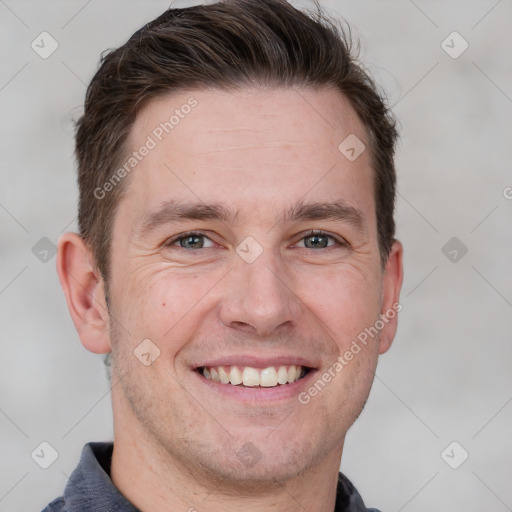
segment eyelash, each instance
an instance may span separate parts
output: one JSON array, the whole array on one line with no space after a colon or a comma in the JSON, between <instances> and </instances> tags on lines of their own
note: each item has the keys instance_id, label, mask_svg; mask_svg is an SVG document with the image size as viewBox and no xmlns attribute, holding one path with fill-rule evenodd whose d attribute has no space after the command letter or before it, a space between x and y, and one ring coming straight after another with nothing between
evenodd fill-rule
<instances>
[{"instance_id":1,"label":"eyelash","mask_svg":"<svg viewBox=\"0 0 512 512\"><path fill-rule=\"evenodd\" d=\"M301 235L299 242L306 238L314 236L324 236L333 240L340 246L345 247L350 247L349 243L345 240L341 238L335 236L327 232L320 230L311 230ZM167 247L172 247L178 242L182 239L194 236L202 236L212 241L205 232L198 230L200 231L192 231L180 234L166 241L164 244ZM330 248L334 246L327 246L324 250ZM303 247L300 249L307 249L309 248ZM180 248L186 250L190 249Z\"/></svg>"},{"instance_id":2,"label":"eyelash","mask_svg":"<svg viewBox=\"0 0 512 512\"><path fill-rule=\"evenodd\" d=\"M211 240L207 235L206 233L199 230L200 231L193 231L182 233L172 238L167 240L164 244L166 247L171 247L179 241L179 240L188 238L194 236L202 236Z\"/></svg>"},{"instance_id":3,"label":"eyelash","mask_svg":"<svg viewBox=\"0 0 512 512\"><path fill-rule=\"evenodd\" d=\"M338 245L343 246L348 246L348 242L342 238L331 234L325 231L319 230L311 230L305 234L302 235L300 239L301 240L308 237L315 236L323 236L331 239L335 241Z\"/></svg>"}]
</instances>

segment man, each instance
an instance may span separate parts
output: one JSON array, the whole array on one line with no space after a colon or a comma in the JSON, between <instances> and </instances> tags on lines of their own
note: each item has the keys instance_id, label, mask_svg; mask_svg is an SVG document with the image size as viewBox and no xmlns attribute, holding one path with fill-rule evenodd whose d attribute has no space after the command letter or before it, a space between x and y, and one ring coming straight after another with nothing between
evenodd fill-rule
<instances>
[{"instance_id":1,"label":"man","mask_svg":"<svg viewBox=\"0 0 512 512\"><path fill-rule=\"evenodd\" d=\"M47 511L302 511L319 512L368 510L347 477L338 473L346 433L363 408L372 383L378 356L389 348L396 331L402 273L402 245L394 239L395 173L393 159L396 130L391 116L370 79L351 57L348 38L321 14L308 15L279 0L239 0L168 11L135 33L126 44L106 56L90 85L76 137L80 193L79 216L80 234L66 233L59 241L58 271L72 317L83 345L93 353L110 354L115 443L88 443L63 495L48 506Z\"/></svg>"}]
</instances>

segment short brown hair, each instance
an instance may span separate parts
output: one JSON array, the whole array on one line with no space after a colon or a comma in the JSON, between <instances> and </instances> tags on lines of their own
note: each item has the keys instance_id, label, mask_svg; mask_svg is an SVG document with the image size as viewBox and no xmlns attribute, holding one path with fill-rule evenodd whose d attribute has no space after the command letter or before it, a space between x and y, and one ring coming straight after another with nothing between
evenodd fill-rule
<instances>
[{"instance_id":1,"label":"short brown hair","mask_svg":"<svg viewBox=\"0 0 512 512\"><path fill-rule=\"evenodd\" d=\"M200 88L213 88L228 90L250 86L273 87L334 87L347 98L365 126L372 159L379 245L381 260L385 263L394 239L394 210L396 181L394 163L394 151L397 135L395 120L368 74L356 60L350 32L326 17L317 3L317 12L306 14L282 0L227 0L216 3L181 9L170 9L137 31L125 44L103 56L101 63L87 90L84 113L77 124L76 151L80 197L78 218L80 233L92 251L96 266L108 284L110 243L115 212L126 186L126 179L100 199L97 193L113 176L128 152L127 141L138 112L151 100L164 95Z\"/></svg>"}]
</instances>

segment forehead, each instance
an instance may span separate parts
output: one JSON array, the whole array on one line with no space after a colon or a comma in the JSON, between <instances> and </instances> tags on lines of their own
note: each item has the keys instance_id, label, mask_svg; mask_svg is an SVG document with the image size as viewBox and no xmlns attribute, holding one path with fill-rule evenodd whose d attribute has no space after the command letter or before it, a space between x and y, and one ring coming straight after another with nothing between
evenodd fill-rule
<instances>
[{"instance_id":1,"label":"forehead","mask_svg":"<svg viewBox=\"0 0 512 512\"><path fill-rule=\"evenodd\" d=\"M124 204L129 196L130 211L125 214L141 213L170 199L195 202L202 201L228 204L243 217L257 215L267 204L274 209L306 199L313 201L336 201L340 196L359 210L373 211L373 183L369 152L365 151L353 162L338 148L346 140L353 141L355 136L362 146L367 145L364 127L350 104L339 92L328 89L244 89L234 92L207 89L180 93L155 100L141 110L132 129L129 142L130 152L138 153L139 160L130 175Z\"/></svg>"}]
</instances>

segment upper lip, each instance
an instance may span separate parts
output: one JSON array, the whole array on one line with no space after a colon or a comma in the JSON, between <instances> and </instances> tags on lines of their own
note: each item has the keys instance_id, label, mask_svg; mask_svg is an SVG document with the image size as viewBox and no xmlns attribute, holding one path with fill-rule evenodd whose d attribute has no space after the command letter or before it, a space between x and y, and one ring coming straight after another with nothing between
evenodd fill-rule
<instances>
[{"instance_id":1,"label":"upper lip","mask_svg":"<svg viewBox=\"0 0 512 512\"><path fill-rule=\"evenodd\" d=\"M269 357L261 357L245 355L229 355L207 360L191 367L194 369L205 367L228 366L263 368L285 366L290 365L301 366L313 369L317 368L318 366L314 361L293 355L284 355Z\"/></svg>"}]
</instances>

